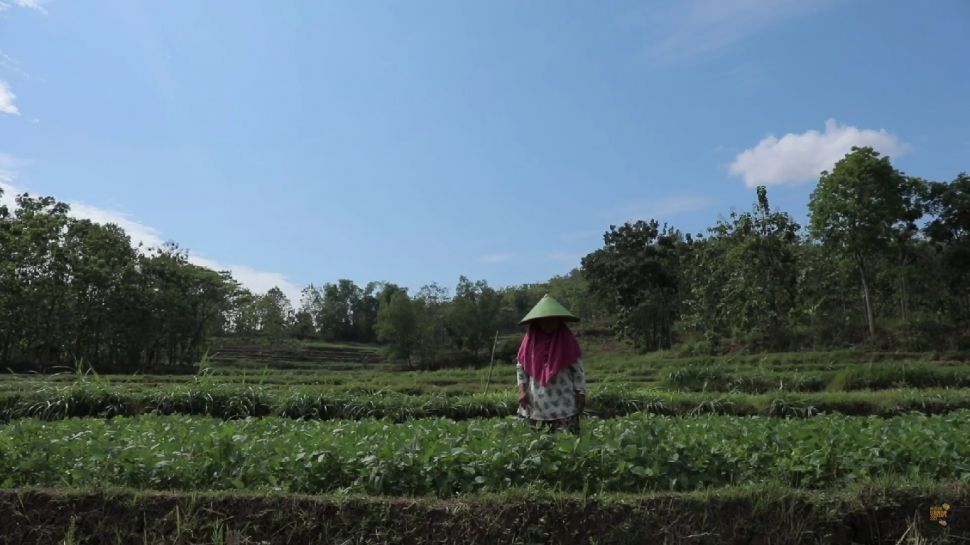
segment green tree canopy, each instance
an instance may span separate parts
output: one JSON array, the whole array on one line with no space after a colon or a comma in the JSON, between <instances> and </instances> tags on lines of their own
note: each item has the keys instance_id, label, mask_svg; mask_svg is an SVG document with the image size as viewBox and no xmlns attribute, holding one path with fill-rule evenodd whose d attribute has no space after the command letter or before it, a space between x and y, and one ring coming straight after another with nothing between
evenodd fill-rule
<instances>
[{"instance_id":1,"label":"green tree canopy","mask_svg":"<svg viewBox=\"0 0 970 545\"><path fill-rule=\"evenodd\" d=\"M410 366L412 356L419 342L420 329L415 304L404 290L395 290L390 295L387 301L382 304L378 312L376 328L378 339L388 344L392 356L399 358L406 359Z\"/></svg>"},{"instance_id":2,"label":"green tree canopy","mask_svg":"<svg viewBox=\"0 0 970 545\"><path fill-rule=\"evenodd\" d=\"M648 222L640 220L617 227L612 224L604 236L604 247L582 258L582 267L592 292L598 295L617 315L616 324L621 334L630 339L638 346L651 349L668 348L674 344L674 323L679 318L682 275L681 259L688 241L678 230L666 225L662 227L655 219Z\"/></svg>"},{"instance_id":3,"label":"green tree canopy","mask_svg":"<svg viewBox=\"0 0 970 545\"><path fill-rule=\"evenodd\" d=\"M893 167L888 157L884 157L870 147L853 147L851 152L837 162L832 172L822 172L817 188L812 192L809 204L811 235L836 254L853 262L859 275L870 339L875 337L875 323L872 298L870 265L877 256L888 252L902 231L916 231L915 221L922 215L918 202L919 181L906 176Z\"/></svg>"},{"instance_id":4,"label":"green tree canopy","mask_svg":"<svg viewBox=\"0 0 970 545\"><path fill-rule=\"evenodd\" d=\"M770 210L766 187L757 187L757 202L752 211L739 214L732 212L728 220L721 220L709 230L710 237L695 243L691 253L689 312L686 318L691 325L706 332L708 339L716 346L722 338L744 337L750 346L777 349L786 349L788 342L786 336L797 301L799 226L788 213Z\"/></svg>"}]
</instances>

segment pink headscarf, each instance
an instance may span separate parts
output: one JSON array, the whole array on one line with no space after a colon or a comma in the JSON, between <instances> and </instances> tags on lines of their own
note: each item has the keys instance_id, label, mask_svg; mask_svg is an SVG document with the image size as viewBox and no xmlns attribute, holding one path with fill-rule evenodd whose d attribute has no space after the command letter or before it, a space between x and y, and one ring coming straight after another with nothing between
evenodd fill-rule
<instances>
[{"instance_id":1,"label":"pink headscarf","mask_svg":"<svg viewBox=\"0 0 970 545\"><path fill-rule=\"evenodd\" d=\"M518 352L518 360L523 366L528 375L544 386L563 369L567 368L577 361L581 355L579 344L573 333L562 322L556 331L550 334L546 333L533 322L523 339Z\"/></svg>"}]
</instances>

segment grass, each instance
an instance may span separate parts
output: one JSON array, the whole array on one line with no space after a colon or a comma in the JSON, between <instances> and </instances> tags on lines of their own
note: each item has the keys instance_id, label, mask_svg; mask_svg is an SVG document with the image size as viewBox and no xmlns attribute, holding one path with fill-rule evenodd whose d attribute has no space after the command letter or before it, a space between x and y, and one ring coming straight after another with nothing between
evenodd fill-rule
<instances>
[{"instance_id":1,"label":"grass","mask_svg":"<svg viewBox=\"0 0 970 545\"><path fill-rule=\"evenodd\" d=\"M968 531L957 526L945 533L925 516L930 506L948 502L954 505L970 504L970 487L964 484L896 482L852 485L840 489L811 491L768 485L745 485L690 492L652 492L638 495L606 494L593 497L536 491L514 491L457 499L391 498L338 493L323 496L271 495L249 492L148 492L112 487L71 490L31 488L0 491L0 520L33 522L0 526L0 542L28 545L59 542L70 532L77 544L166 543L220 543L212 538L218 528L222 536L234 535L238 543L426 544L451 542L478 545L498 543L673 544L811 543L820 545L854 543L964 543Z\"/></svg>"},{"instance_id":2,"label":"grass","mask_svg":"<svg viewBox=\"0 0 970 545\"><path fill-rule=\"evenodd\" d=\"M867 355L878 362L864 361L862 355L851 353L770 354L755 356L731 356L716 358L675 358L665 354L636 355L593 352L585 361L589 383L594 385L690 391L764 393L774 391L805 392L912 387L970 387L970 364L963 360L943 358L935 354L918 355L902 354L891 359L885 354ZM487 366L451 368L429 371L412 371L387 363L342 363L336 367L311 364L306 369L269 369L264 362L249 362L253 365L230 368L215 366L210 368L213 381L226 384L271 386L330 386L332 391L342 393L385 391L413 394L468 394L483 392ZM73 383L78 380L77 372L48 375L0 373L0 392L20 391ZM191 375L111 375L105 377L111 384L136 391L169 385L194 383L198 377ZM492 382L499 388L514 388L514 366L507 362L497 362Z\"/></svg>"},{"instance_id":3,"label":"grass","mask_svg":"<svg viewBox=\"0 0 970 545\"><path fill-rule=\"evenodd\" d=\"M963 388L970 387L970 369L964 366L954 367L942 367L920 362L907 364L896 363L847 367L836 373L828 385L829 390L868 390L895 388L908 386L917 388L944 387Z\"/></svg>"}]
</instances>

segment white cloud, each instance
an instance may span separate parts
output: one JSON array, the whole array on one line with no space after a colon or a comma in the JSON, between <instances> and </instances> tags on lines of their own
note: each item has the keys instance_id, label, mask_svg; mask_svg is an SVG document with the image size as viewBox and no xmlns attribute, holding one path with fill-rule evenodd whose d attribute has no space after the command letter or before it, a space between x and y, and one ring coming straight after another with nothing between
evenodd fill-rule
<instances>
[{"instance_id":1,"label":"white cloud","mask_svg":"<svg viewBox=\"0 0 970 545\"><path fill-rule=\"evenodd\" d=\"M779 138L770 135L760 141L755 147L747 149L738 154L729 168L731 174L742 176L747 186L776 185L809 181L818 177L823 170L829 170L855 146L869 146L884 154L897 155L907 151L908 146L895 135L883 129L862 129L849 125L839 126L833 118L825 122L825 131L821 133L812 129L800 134L789 133Z\"/></svg>"},{"instance_id":2,"label":"white cloud","mask_svg":"<svg viewBox=\"0 0 970 545\"><path fill-rule=\"evenodd\" d=\"M121 212L95 207L83 203L75 202L70 204L72 216L81 219L87 219L93 222L102 224L113 223L119 226L130 236L133 247L143 244L145 248L160 247L166 242L157 229L140 223L134 220L127 214Z\"/></svg>"},{"instance_id":3,"label":"white cloud","mask_svg":"<svg viewBox=\"0 0 970 545\"><path fill-rule=\"evenodd\" d=\"M189 261L196 265L219 271L227 270L231 272L233 278L254 293L264 293L274 287L278 287L287 297L294 306L299 306L301 295L301 288L294 284L282 273L258 270L245 265L224 265L219 262L200 256L190 254Z\"/></svg>"},{"instance_id":4,"label":"white cloud","mask_svg":"<svg viewBox=\"0 0 970 545\"><path fill-rule=\"evenodd\" d=\"M188 262L217 271L228 270L237 281L255 293L263 293L274 287L279 287L295 306L299 304L301 289L281 273L255 269L246 265L233 264L225 265L219 262L190 252ZM70 216L80 219L86 219L100 224L113 223L122 228L130 236L133 246L143 243L143 249L162 246L166 241L158 230L135 220L128 214L121 212L100 208L82 203L69 203L71 209ZM4 193L0 199L0 205L6 205L12 210L15 205L15 196L24 191L13 184L16 174L26 163L8 154L0 153L0 188Z\"/></svg>"},{"instance_id":5,"label":"white cloud","mask_svg":"<svg viewBox=\"0 0 970 545\"><path fill-rule=\"evenodd\" d=\"M19 159L9 154L0 152L0 180L4 181L11 182L19 170L26 165L25 161Z\"/></svg>"},{"instance_id":6,"label":"white cloud","mask_svg":"<svg viewBox=\"0 0 970 545\"><path fill-rule=\"evenodd\" d=\"M30 79L31 75L21 68L21 63L1 50L0 51L0 69L12 72L25 79ZM4 10L2 2L0 2L0 12Z\"/></svg>"},{"instance_id":7,"label":"white cloud","mask_svg":"<svg viewBox=\"0 0 970 545\"><path fill-rule=\"evenodd\" d=\"M699 56L728 46L787 21L813 13L823 8L830 1L776 0L688 0L669 4L670 8L664 11L651 6L645 20L647 31L656 38L647 48L647 55L656 61L675 62Z\"/></svg>"},{"instance_id":8,"label":"white cloud","mask_svg":"<svg viewBox=\"0 0 970 545\"><path fill-rule=\"evenodd\" d=\"M0 152L0 187L3 191L3 194L0 198L0 206L5 205L11 208L15 205L15 196L17 192L16 188L12 185L17 173L27 164L23 161L18 159L11 155Z\"/></svg>"},{"instance_id":9,"label":"white cloud","mask_svg":"<svg viewBox=\"0 0 970 545\"><path fill-rule=\"evenodd\" d=\"M19 115L20 112L14 103L16 96L10 89L7 82L0 80L0 112L15 115Z\"/></svg>"},{"instance_id":10,"label":"white cloud","mask_svg":"<svg viewBox=\"0 0 970 545\"><path fill-rule=\"evenodd\" d=\"M13 0L14 4L20 7L31 9L35 10L45 15L48 13L45 7L43 6L46 2L42 0Z\"/></svg>"},{"instance_id":11,"label":"white cloud","mask_svg":"<svg viewBox=\"0 0 970 545\"><path fill-rule=\"evenodd\" d=\"M15 195L12 186L4 182L0 181L0 189L3 193L0 197L0 207L6 206L11 213L15 206Z\"/></svg>"},{"instance_id":12,"label":"white cloud","mask_svg":"<svg viewBox=\"0 0 970 545\"><path fill-rule=\"evenodd\" d=\"M510 260L512 256L511 254L492 254L479 257L478 261L482 263L493 264L506 262Z\"/></svg>"}]
</instances>

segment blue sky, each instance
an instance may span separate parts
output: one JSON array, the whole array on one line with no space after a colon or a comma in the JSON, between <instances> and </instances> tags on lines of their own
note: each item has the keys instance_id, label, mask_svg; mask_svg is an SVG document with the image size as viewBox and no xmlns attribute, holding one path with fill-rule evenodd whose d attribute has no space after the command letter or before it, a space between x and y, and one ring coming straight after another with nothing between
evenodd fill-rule
<instances>
[{"instance_id":1,"label":"blue sky","mask_svg":"<svg viewBox=\"0 0 970 545\"><path fill-rule=\"evenodd\" d=\"M876 146L906 173L947 181L970 166L970 2L695 0L680 2L264 2L0 0L0 185L8 191L49 194L71 203L78 216L121 223L137 241L177 240L200 263L230 270L256 292L278 284L293 296L308 282L389 280L415 289L433 280L452 288L461 274L499 286L544 280L578 266L580 257L599 247L608 225L651 216L690 232L701 232L733 208L749 209L758 183L768 185L771 201L801 219L818 174L856 144Z\"/></svg>"}]
</instances>

